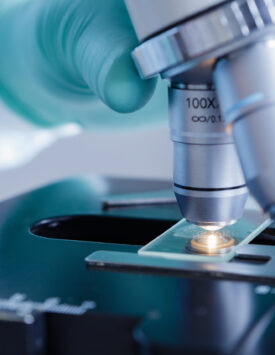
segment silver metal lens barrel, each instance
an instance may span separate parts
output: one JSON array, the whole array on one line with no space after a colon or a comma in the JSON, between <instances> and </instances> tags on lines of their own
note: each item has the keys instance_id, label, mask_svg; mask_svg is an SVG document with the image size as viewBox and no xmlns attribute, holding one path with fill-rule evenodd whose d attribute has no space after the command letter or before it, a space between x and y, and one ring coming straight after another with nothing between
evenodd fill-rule
<instances>
[{"instance_id":1,"label":"silver metal lens barrel","mask_svg":"<svg viewBox=\"0 0 275 355\"><path fill-rule=\"evenodd\" d=\"M224 2L206 12L203 12L187 20L183 18L183 22L147 40L141 44L134 50L132 54L138 70L140 74L143 78L149 78L155 76L160 73L164 78L170 78L188 71L192 68L199 68L201 65L206 72L208 69L208 80L212 81L212 73L213 65L217 59L255 42L270 33L274 31L275 19L275 2L272 0L233 0ZM143 16L145 21L148 16ZM182 3L187 3L187 1L182 1ZM146 6L143 11L146 12ZM146 21L143 26L146 27ZM193 3L198 2L194 0Z\"/></svg>"},{"instance_id":2,"label":"silver metal lens barrel","mask_svg":"<svg viewBox=\"0 0 275 355\"><path fill-rule=\"evenodd\" d=\"M125 0L125 2L133 23L139 40L142 41L146 38L156 33L161 31L165 28L205 10L224 2L226 0L197 0L193 1L179 0Z\"/></svg>"},{"instance_id":3,"label":"silver metal lens barrel","mask_svg":"<svg viewBox=\"0 0 275 355\"><path fill-rule=\"evenodd\" d=\"M241 217L247 195L247 191L232 136L228 133L222 121L215 91L206 87L192 86L192 90L187 87L183 89L174 87L169 89L170 127L171 137L174 143L174 190L183 216L191 222L203 226L216 228L232 223Z\"/></svg>"},{"instance_id":4,"label":"silver metal lens barrel","mask_svg":"<svg viewBox=\"0 0 275 355\"><path fill-rule=\"evenodd\" d=\"M218 62L215 69L214 76L223 115L225 122L233 125L233 133L248 187L265 211L274 211L275 201L275 33L273 37L263 38L263 40L243 49L233 53L222 59Z\"/></svg>"},{"instance_id":5,"label":"silver metal lens barrel","mask_svg":"<svg viewBox=\"0 0 275 355\"><path fill-rule=\"evenodd\" d=\"M157 32L151 31L149 36L139 37L146 40L135 49L132 54L140 75L144 78L149 78L159 74L174 83L206 84L213 83L213 70L215 78L214 82L222 110L222 115L226 125L233 129L234 136L241 162L249 188L265 210L275 214L275 167L273 163L275 129L273 115L275 115L275 79L274 75L275 63L274 49L275 17L275 0L232 0L217 2L216 6L197 9L192 7L192 16L186 19L180 10L180 19L175 23L169 11L163 11L167 5L164 1L156 12L164 16L154 29L158 28ZM228 182L233 172L222 175L232 163L233 159L228 147L231 143L222 142L220 133L213 131L211 137L216 139L215 143L210 144L204 135L192 131L193 127L182 127L178 117L188 116L177 95L171 88L170 99L172 138L175 143L174 173L176 186L175 191L184 216L193 222L211 219L229 221L229 216L241 210L243 201L236 192L245 195L239 188ZM133 20L138 32L144 25L148 31L147 16L140 17L140 21ZM150 9L153 1L143 1L143 10ZM211 180L215 186L219 180L218 187L205 187ZM210 134L204 122L200 122L206 131L205 135ZM217 146L220 154L217 160L217 152L210 146ZM207 170L204 180L198 175ZM208 169L201 163L207 160ZM204 150L197 146L205 146ZM240 205L237 209L237 200ZM209 198L210 192L213 200Z\"/></svg>"}]
</instances>

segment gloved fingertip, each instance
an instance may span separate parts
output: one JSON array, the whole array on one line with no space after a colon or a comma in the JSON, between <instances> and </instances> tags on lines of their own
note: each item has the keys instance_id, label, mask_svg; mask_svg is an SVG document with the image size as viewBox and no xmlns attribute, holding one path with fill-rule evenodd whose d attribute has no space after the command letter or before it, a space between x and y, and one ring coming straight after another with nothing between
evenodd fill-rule
<instances>
[{"instance_id":1,"label":"gloved fingertip","mask_svg":"<svg viewBox=\"0 0 275 355\"><path fill-rule=\"evenodd\" d=\"M150 99L155 91L157 79L155 78L147 80L142 80L139 76L130 54L125 53L116 58L105 75L103 81L102 79L100 94L102 100L112 109L121 113L128 113L136 111L145 105Z\"/></svg>"}]
</instances>

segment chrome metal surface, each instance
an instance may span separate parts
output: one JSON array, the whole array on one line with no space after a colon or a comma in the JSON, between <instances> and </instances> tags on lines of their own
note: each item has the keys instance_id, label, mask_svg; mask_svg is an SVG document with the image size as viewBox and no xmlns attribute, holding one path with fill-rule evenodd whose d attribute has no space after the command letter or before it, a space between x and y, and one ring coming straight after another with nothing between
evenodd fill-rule
<instances>
[{"instance_id":1,"label":"chrome metal surface","mask_svg":"<svg viewBox=\"0 0 275 355\"><path fill-rule=\"evenodd\" d=\"M133 51L133 58L142 77L147 78L160 74L172 82L172 87L183 88L187 85L202 84L209 86L214 82L221 107L221 117L233 132L246 182L250 190L265 211L272 211L275 204L275 166L273 162L275 127L274 114L275 100L274 95L275 25L275 0L232 0L198 15L146 41ZM225 136L212 127L204 125L201 132L192 133L193 125L186 125L182 117L186 112L178 99L171 99L170 107L175 124L172 128L172 138L174 142L174 166L175 191L183 216L193 223L208 222L224 222L239 218L245 201L241 196L243 184L231 184L230 180L233 176L237 181L240 174L225 173L230 167L234 169L235 148L233 143L225 144ZM226 203L223 194L228 198L227 191L215 191L225 187L234 187L235 191L230 191L232 198L235 192L234 202ZM200 170L207 171L205 161L210 162L209 174L204 176ZM213 144L221 145L217 151L208 142L212 140ZM212 196L205 196L209 193L205 188L215 190ZM199 197L198 187L203 188L203 198ZM205 186L205 180L211 181L211 186ZM195 159L202 168L196 169ZM196 148L188 147L195 143Z\"/></svg>"},{"instance_id":2,"label":"chrome metal surface","mask_svg":"<svg viewBox=\"0 0 275 355\"><path fill-rule=\"evenodd\" d=\"M196 0L194 1L186 0L125 0L126 5L135 29L138 39L141 41L170 26L186 19L221 3L226 1L224 0Z\"/></svg>"},{"instance_id":3,"label":"chrome metal surface","mask_svg":"<svg viewBox=\"0 0 275 355\"><path fill-rule=\"evenodd\" d=\"M251 192L265 211L269 211L275 203L275 162L274 158L275 144L275 66L275 36L273 37L266 37L250 46L237 51L218 61L214 71L214 78L222 113L223 118L226 124L231 125L236 146L247 184Z\"/></svg>"},{"instance_id":4,"label":"chrome metal surface","mask_svg":"<svg viewBox=\"0 0 275 355\"><path fill-rule=\"evenodd\" d=\"M207 277L222 280L230 279L241 280L250 280L261 282L275 283L275 246L248 244L239 248L236 253L235 258L230 262L211 263L209 262L194 262L163 258L159 257L154 257L142 256L136 253L111 251L97 251L87 256L85 260L88 267L105 270L109 269L113 271L123 270L128 272L131 271L168 274L186 276L197 278Z\"/></svg>"},{"instance_id":5,"label":"chrome metal surface","mask_svg":"<svg viewBox=\"0 0 275 355\"><path fill-rule=\"evenodd\" d=\"M202 63L206 66L212 67L214 63L213 59L221 57L234 50L253 42L264 35L274 32L275 16L275 5L273 0L241 0L223 4L210 11L188 21L146 41L135 49L132 54L135 62L140 74L143 78L148 78L156 75L160 73L165 77L173 77Z\"/></svg>"},{"instance_id":6,"label":"chrome metal surface","mask_svg":"<svg viewBox=\"0 0 275 355\"><path fill-rule=\"evenodd\" d=\"M191 85L187 89L169 88L170 127L171 137L174 145L174 189L183 217L195 224L199 225L224 226L241 217L247 195L244 179L235 147L233 138L222 121L218 103L215 91L202 86Z\"/></svg>"}]
</instances>

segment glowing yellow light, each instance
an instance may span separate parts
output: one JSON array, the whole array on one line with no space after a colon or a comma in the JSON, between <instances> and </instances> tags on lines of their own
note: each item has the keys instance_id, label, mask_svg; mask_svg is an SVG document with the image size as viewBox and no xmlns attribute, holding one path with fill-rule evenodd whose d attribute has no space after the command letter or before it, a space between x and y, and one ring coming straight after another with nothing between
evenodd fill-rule
<instances>
[{"instance_id":1,"label":"glowing yellow light","mask_svg":"<svg viewBox=\"0 0 275 355\"><path fill-rule=\"evenodd\" d=\"M224 226L225 225L220 226L212 225L207 225L203 226L200 226L201 228L207 231L217 231L223 228Z\"/></svg>"},{"instance_id":2,"label":"glowing yellow light","mask_svg":"<svg viewBox=\"0 0 275 355\"><path fill-rule=\"evenodd\" d=\"M222 233L215 233L203 232L205 233L201 233L195 237L191 240L190 245L191 249L197 253L213 255L215 254L219 254L221 252L225 252L231 249L234 244L234 239Z\"/></svg>"},{"instance_id":3,"label":"glowing yellow light","mask_svg":"<svg viewBox=\"0 0 275 355\"><path fill-rule=\"evenodd\" d=\"M275 48L275 41L273 40L268 40L266 43L266 45L270 48Z\"/></svg>"},{"instance_id":4,"label":"glowing yellow light","mask_svg":"<svg viewBox=\"0 0 275 355\"><path fill-rule=\"evenodd\" d=\"M199 227L207 231L217 231L227 226L234 224L236 221L237 220L232 220L228 222L212 222L196 223Z\"/></svg>"},{"instance_id":5,"label":"glowing yellow light","mask_svg":"<svg viewBox=\"0 0 275 355\"><path fill-rule=\"evenodd\" d=\"M211 234L207 236L207 245L208 249L216 249L217 247L218 242L217 237L215 234Z\"/></svg>"}]
</instances>

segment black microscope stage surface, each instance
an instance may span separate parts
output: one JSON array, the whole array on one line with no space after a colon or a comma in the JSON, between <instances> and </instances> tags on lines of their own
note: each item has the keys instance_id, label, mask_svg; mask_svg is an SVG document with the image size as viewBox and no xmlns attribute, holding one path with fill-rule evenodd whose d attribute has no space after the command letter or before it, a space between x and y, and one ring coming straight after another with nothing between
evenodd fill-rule
<instances>
[{"instance_id":1,"label":"black microscope stage surface","mask_svg":"<svg viewBox=\"0 0 275 355\"><path fill-rule=\"evenodd\" d=\"M179 221L181 217L176 204L125 206L121 208L102 208L102 201L116 201L134 197L146 198L173 195L171 182L109 178L97 176L85 176L66 180L41 188L1 203L0 208L0 355L43 354L48 355L115 354L189 354L243 354L248 355L275 354L275 268L271 268L273 259L267 251L275 249L275 231L271 226L252 241L250 246L261 252L259 256L240 255L230 262L240 270L265 270L270 265L267 277L257 277L215 272L214 274L181 269L150 268L139 265L129 267L119 264L87 263L87 257L98 251L112 251L135 255L138 249L152 240Z\"/></svg>"}]
</instances>

